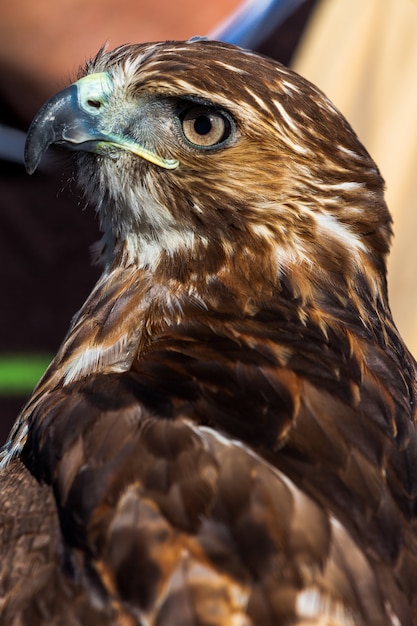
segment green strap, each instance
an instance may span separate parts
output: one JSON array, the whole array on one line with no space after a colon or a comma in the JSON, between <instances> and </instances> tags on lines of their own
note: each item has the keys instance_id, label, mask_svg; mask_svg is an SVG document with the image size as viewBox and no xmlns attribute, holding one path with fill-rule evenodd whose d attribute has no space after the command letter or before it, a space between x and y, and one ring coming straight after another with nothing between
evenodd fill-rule
<instances>
[{"instance_id":1,"label":"green strap","mask_svg":"<svg viewBox=\"0 0 417 626\"><path fill-rule=\"evenodd\" d=\"M48 366L52 359L52 355L40 354L12 354L10 355L0 355L0 395L17 395L29 393L34 387L41 377Z\"/></svg>"}]
</instances>

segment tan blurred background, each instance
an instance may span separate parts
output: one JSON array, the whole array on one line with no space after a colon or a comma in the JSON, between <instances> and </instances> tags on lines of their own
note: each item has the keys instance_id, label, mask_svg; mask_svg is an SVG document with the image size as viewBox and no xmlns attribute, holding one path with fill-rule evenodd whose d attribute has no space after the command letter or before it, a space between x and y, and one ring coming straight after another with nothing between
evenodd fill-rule
<instances>
[{"instance_id":1,"label":"tan blurred background","mask_svg":"<svg viewBox=\"0 0 417 626\"><path fill-rule=\"evenodd\" d=\"M391 306L396 323L411 351L417 356L417 0L321 0L306 30L293 62L294 68L321 88L344 114L379 167L386 182L386 199L393 218L394 239L388 263L388 281Z\"/></svg>"}]
</instances>

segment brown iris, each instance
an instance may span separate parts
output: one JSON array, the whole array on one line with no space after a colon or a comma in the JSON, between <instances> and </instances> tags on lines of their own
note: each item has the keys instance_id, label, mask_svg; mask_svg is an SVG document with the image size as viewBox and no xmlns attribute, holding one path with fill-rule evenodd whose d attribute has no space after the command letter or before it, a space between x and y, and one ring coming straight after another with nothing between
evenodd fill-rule
<instances>
[{"instance_id":1,"label":"brown iris","mask_svg":"<svg viewBox=\"0 0 417 626\"><path fill-rule=\"evenodd\" d=\"M201 106L195 106L187 110L182 119L182 128L185 138L190 142L197 146L204 147L212 147L224 141L230 135L230 123L226 116L212 108Z\"/></svg>"}]
</instances>

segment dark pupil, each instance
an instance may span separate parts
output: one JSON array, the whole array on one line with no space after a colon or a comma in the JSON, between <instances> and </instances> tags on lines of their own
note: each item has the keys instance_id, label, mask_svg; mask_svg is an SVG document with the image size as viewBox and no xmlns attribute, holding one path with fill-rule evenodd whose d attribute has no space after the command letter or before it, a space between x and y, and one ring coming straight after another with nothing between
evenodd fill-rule
<instances>
[{"instance_id":1,"label":"dark pupil","mask_svg":"<svg viewBox=\"0 0 417 626\"><path fill-rule=\"evenodd\" d=\"M210 118L206 115L200 115L195 119L194 126L195 131L200 135L204 135L208 134L211 130L212 126Z\"/></svg>"}]
</instances>

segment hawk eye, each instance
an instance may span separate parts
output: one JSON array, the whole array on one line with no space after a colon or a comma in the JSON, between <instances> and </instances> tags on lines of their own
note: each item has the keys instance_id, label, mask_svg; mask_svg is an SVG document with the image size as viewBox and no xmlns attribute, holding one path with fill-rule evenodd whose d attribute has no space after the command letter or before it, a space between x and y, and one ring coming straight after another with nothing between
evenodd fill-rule
<instances>
[{"instance_id":1,"label":"hawk eye","mask_svg":"<svg viewBox=\"0 0 417 626\"><path fill-rule=\"evenodd\" d=\"M205 106L200 105L193 106L185 111L180 118L183 133L185 138L194 145L199 147L208 148L216 146L226 140L229 136L231 132L231 123L227 116L213 108Z\"/></svg>"}]
</instances>

